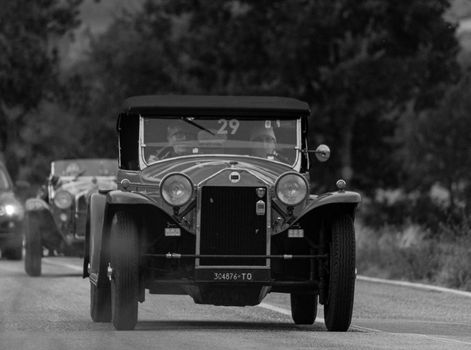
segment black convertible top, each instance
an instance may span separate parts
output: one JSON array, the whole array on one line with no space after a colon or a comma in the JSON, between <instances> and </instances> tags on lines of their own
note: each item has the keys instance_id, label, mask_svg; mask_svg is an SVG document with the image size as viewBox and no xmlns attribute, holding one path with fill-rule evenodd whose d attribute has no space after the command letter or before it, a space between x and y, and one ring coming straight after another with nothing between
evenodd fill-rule
<instances>
[{"instance_id":1,"label":"black convertible top","mask_svg":"<svg viewBox=\"0 0 471 350\"><path fill-rule=\"evenodd\" d=\"M169 114L174 114L180 112L190 112L193 114L202 114L214 112L221 112L233 114L244 114L252 112L263 113L276 113L286 115L307 115L310 111L308 104L297 99L284 97L254 96L219 96L197 95L145 95L127 98L124 102L123 108L124 112L156 115Z\"/></svg>"}]
</instances>

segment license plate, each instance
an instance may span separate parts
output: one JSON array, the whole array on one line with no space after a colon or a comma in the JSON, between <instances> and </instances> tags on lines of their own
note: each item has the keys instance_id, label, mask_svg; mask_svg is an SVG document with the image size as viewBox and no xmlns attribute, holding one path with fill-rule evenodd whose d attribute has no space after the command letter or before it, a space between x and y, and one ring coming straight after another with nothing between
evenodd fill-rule
<instances>
[{"instance_id":1,"label":"license plate","mask_svg":"<svg viewBox=\"0 0 471 350\"><path fill-rule=\"evenodd\" d=\"M265 270L240 269L234 270L212 270L200 269L196 271L196 280L203 281L226 282L255 282L268 281L270 277L270 271L265 269Z\"/></svg>"}]
</instances>

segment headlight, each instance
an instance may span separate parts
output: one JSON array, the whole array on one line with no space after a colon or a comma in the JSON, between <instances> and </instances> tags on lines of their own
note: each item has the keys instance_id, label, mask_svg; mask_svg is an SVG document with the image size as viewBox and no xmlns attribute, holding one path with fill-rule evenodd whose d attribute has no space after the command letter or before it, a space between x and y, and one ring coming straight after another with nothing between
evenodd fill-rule
<instances>
[{"instance_id":1,"label":"headlight","mask_svg":"<svg viewBox=\"0 0 471 350\"><path fill-rule=\"evenodd\" d=\"M68 192L63 190L56 192L56 193L54 197L54 204L60 209L66 209L70 207L72 205L73 199L72 195Z\"/></svg>"},{"instance_id":2,"label":"headlight","mask_svg":"<svg viewBox=\"0 0 471 350\"><path fill-rule=\"evenodd\" d=\"M15 216L21 219L23 218L24 212L24 211L21 205L17 204L6 204L2 207L0 207L0 216L4 215L11 216L9 217Z\"/></svg>"},{"instance_id":3,"label":"headlight","mask_svg":"<svg viewBox=\"0 0 471 350\"><path fill-rule=\"evenodd\" d=\"M304 177L296 173L287 173L280 176L277 181L275 185L275 189L276 195L281 202L288 206L294 206L299 204L305 199L308 194L308 185Z\"/></svg>"},{"instance_id":4,"label":"headlight","mask_svg":"<svg viewBox=\"0 0 471 350\"><path fill-rule=\"evenodd\" d=\"M17 209L14 205L8 204L4 207L5 212L8 216L12 216L17 210Z\"/></svg>"},{"instance_id":5,"label":"headlight","mask_svg":"<svg viewBox=\"0 0 471 350\"><path fill-rule=\"evenodd\" d=\"M193 191L193 185L189 178L182 174L168 174L162 181L160 187L161 196L169 205L174 206L181 206L187 203L191 199Z\"/></svg>"}]
</instances>

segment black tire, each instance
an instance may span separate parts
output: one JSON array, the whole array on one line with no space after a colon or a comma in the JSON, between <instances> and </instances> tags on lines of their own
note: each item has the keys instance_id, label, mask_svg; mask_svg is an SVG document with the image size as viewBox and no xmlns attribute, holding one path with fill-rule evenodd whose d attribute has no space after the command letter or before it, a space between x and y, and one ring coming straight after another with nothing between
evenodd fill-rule
<instances>
[{"instance_id":1,"label":"black tire","mask_svg":"<svg viewBox=\"0 0 471 350\"><path fill-rule=\"evenodd\" d=\"M332 240L330 245L329 278L327 300L324 306L324 311L325 325L329 331L347 331L351 323L354 298L355 278L355 235L353 221L352 217L348 215L341 215L334 219L331 228Z\"/></svg>"},{"instance_id":2,"label":"black tire","mask_svg":"<svg viewBox=\"0 0 471 350\"><path fill-rule=\"evenodd\" d=\"M308 294L301 294L291 293L290 297L291 303L291 312L292 318L295 324L303 325L312 325L315 321L317 314L318 295Z\"/></svg>"},{"instance_id":3,"label":"black tire","mask_svg":"<svg viewBox=\"0 0 471 350\"><path fill-rule=\"evenodd\" d=\"M118 212L111 229L110 244L111 265L113 272L111 283L111 297L112 319L114 327L118 330L131 330L135 328L137 321L138 314L139 268L138 269L139 258L138 229L136 223L128 212Z\"/></svg>"},{"instance_id":4,"label":"black tire","mask_svg":"<svg viewBox=\"0 0 471 350\"><path fill-rule=\"evenodd\" d=\"M111 290L110 285L97 286L90 282L90 314L93 322L110 322L112 313L111 312Z\"/></svg>"},{"instance_id":5,"label":"black tire","mask_svg":"<svg viewBox=\"0 0 471 350\"><path fill-rule=\"evenodd\" d=\"M25 220L25 255L24 259L25 265L25 271L29 276L36 277L41 275L42 253L42 247L41 234L39 230L38 231L38 226L34 219L33 214L27 214Z\"/></svg>"}]
</instances>

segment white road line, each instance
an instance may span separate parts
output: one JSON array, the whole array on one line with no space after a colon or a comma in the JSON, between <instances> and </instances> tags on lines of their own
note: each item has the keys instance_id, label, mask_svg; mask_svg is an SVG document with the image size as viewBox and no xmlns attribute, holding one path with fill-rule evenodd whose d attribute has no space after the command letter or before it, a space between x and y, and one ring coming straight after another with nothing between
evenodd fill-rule
<instances>
[{"instance_id":1,"label":"white road line","mask_svg":"<svg viewBox=\"0 0 471 350\"><path fill-rule=\"evenodd\" d=\"M60 267L64 267L77 271L83 271L83 268L75 265L70 264L57 261L53 261L53 258L43 258L42 261L47 264Z\"/></svg>"},{"instance_id":2,"label":"white road line","mask_svg":"<svg viewBox=\"0 0 471 350\"><path fill-rule=\"evenodd\" d=\"M471 342L466 342L458 340L440 337L437 337L423 334L413 333L401 333L389 332L378 329L371 328L353 325L351 325L350 328L360 330L374 332L378 333L397 334L404 334L423 337L428 339L446 343L460 344L471 345ZM259 307L267 309L284 315L291 316L291 311L283 308L266 303L262 302L257 306ZM321 317L316 317L316 323L320 323L322 324L326 321Z\"/></svg>"},{"instance_id":3,"label":"white road line","mask_svg":"<svg viewBox=\"0 0 471 350\"><path fill-rule=\"evenodd\" d=\"M425 290L443 292L457 295L467 297L471 297L471 292L457 290L443 287L435 286L419 283L414 283L410 282L393 280L389 280L358 275L357 274L357 279L362 281L393 285L400 286L408 287Z\"/></svg>"}]
</instances>

